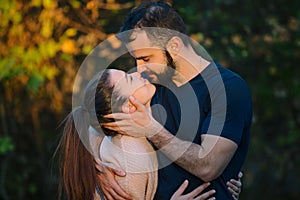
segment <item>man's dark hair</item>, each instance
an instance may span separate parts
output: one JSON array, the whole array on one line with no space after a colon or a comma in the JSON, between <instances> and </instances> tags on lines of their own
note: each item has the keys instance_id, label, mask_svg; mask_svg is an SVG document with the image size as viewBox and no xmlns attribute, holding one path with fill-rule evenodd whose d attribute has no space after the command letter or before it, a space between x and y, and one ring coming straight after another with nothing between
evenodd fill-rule
<instances>
[{"instance_id":1,"label":"man's dark hair","mask_svg":"<svg viewBox=\"0 0 300 200\"><path fill-rule=\"evenodd\" d=\"M182 34L187 35L187 29L185 24L183 20L179 14L168 4L163 2L155 2L151 1L149 2L145 2L141 3L138 7L134 8L130 14L127 17L124 22L124 23L119 32L119 36L123 32L128 31L134 29L140 28L144 30L143 28L150 27L156 27L162 29L145 29L148 36L151 42L159 42L159 45L165 45L168 40L173 36L177 36L181 38L186 45L188 37L184 37L180 36ZM125 42L129 42L133 38L130 38L131 34L128 34ZM124 41L125 37L122 37L123 42ZM178 32L178 34L174 33Z\"/></svg>"},{"instance_id":2,"label":"man's dark hair","mask_svg":"<svg viewBox=\"0 0 300 200\"><path fill-rule=\"evenodd\" d=\"M119 31L122 32L136 28L151 27L157 27L171 29L179 32L185 34L187 34L186 26L183 20L180 16L169 4L162 2L143 2L130 13L125 20L123 25Z\"/></svg>"}]
</instances>

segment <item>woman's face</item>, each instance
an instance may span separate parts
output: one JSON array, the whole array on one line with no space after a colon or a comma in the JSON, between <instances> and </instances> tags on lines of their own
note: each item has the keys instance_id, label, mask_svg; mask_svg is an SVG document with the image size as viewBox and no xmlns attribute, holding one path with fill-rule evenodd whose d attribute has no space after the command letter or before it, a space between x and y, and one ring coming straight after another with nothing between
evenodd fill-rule
<instances>
[{"instance_id":1,"label":"woman's face","mask_svg":"<svg viewBox=\"0 0 300 200\"><path fill-rule=\"evenodd\" d=\"M138 99L141 103L145 105L146 104L150 101L153 96L155 92L155 86L153 85L147 80L141 77L139 73L135 72L135 73L128 74L120 70L115 70L111 69L109 73L110 73L110 80L111 84L115 86L115 90L121 95L125 97L129 97L131 95Z\"/></svg>"}]
</instances>

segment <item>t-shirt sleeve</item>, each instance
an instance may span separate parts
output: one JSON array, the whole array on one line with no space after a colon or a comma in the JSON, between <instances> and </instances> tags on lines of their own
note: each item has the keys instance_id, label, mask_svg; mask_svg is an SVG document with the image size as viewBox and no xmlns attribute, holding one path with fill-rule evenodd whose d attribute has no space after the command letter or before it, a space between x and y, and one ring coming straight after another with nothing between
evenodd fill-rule
<instances>
[{"instance_id":1,"label":"t-shirt sleeve","mask_svg":"<svg viewBox=\"0 0 300 200\"><path fill-rule=\"evenodd\" d=\"M241 140L244 128L249 125L252 117L252 109L251 96L248 88L246 84L242 78L234 77L225 81L224 82L223 90L218 88L211 95L211 108L203 123L201 131L202 134L211 134L220 136L224 137L233 141L237 144L239 144Z\"/></svg>"}]
</instances>

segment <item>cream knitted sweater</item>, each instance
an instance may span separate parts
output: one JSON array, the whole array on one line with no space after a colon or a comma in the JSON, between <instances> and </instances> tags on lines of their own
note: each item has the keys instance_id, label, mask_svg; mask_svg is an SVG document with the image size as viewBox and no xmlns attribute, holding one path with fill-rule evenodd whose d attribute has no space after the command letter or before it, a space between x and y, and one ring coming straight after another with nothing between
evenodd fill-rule
<instances>
[{"instance_id":1,"label":"cream knitted sweater","mask_svg":"<svg viewBox=\"0 0 300 200\"><path fill-rule=\"evenodd\" d=\"M120 177L116 176L116 178L121 187L128 193L131 194L134 200L152 200L156 191L157 183L157 171L158 167L156 155L155 151L146 138L136 138L128 136L122 135L117 135L113 137L105 136L101 144L100 149L100 159L109 166L112 167L116 166L122 169L126 172L126 177Z\"/></svg>"}]
</instances>

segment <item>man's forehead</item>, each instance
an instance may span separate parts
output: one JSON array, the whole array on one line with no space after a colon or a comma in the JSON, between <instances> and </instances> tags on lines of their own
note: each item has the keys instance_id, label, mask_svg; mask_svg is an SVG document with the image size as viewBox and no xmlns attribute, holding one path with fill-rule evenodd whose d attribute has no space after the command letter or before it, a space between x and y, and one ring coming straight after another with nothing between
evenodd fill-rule
<instances>
[{"instance_id":1,"label":"man's forehead","mask_svg":"<svg viewBox=\"0 0 300 200\"><path fill-rule=\"evenodd\" d=\"M134 57L140 57L149 56L156 50L162 50L162 48L152 44L148 38L148 37L145 31L134 31L131 36L132 41L131 41L125 45L129 53Z\"/></svg>"},{"instance_id":2,"label":"man's forehead","mask_svg":"<svg viewBox=\"0 0 300 200\"><path fill-rule=\"evenodd\" d=\"M141 30L136 30L131 33L131 41L126 44L128 51L133 51L139 49L149 48L153 46L152 45L145 31Z\"/></svg>"}]
</instances>

